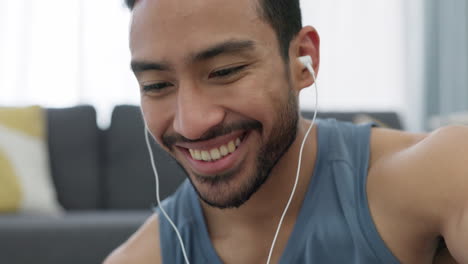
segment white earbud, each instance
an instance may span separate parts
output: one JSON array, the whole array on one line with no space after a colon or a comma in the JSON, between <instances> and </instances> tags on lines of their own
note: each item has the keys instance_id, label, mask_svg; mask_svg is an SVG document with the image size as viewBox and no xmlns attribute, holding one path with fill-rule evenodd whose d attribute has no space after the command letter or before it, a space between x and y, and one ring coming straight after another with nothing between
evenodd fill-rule
<instances>
[{"instance_id":1,"label":"white earbud","mask_svg":"<svg viewBox=\"0 0 468 264\"><path fill-rule=\"evenodd\" d=\"M307 55L308 56L302 56L298 58L301 62L304 65L313 64L313 62L311 56Z\"/></svg>"},{"instance_id":2,"label":"white earbud","mask_svg":"<svg viewBox=\"0 0 468 264\"><path fill-rule=\"evenodd\" d=\"M315 80L315 72L313 68L313 61L311 56L307 55L308 56L303 56L298 58L302 64L306 67L313 76Z\"/></svg>"}]
</instances>

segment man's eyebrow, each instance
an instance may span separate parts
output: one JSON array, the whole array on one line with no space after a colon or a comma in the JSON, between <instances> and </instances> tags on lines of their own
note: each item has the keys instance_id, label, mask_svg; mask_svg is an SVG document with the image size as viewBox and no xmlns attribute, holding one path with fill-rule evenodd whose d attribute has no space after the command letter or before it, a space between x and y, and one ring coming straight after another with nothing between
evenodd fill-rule
<instances>
[{"instance_id":1,"label":"man's eyebrow","mask_svg":"<svg viewBox=\"0 0 468 264\"><path fill-rule=\"evenodd\" d=\"M131 68L134 73L137 73L146 71L150 70L163 71L169 71L172 69L169 65L168 63L162 62L158 62L140 61L135 60L131 62Z\"/></svg>"},{"instance_id":2,"label":"man's eyebrow","mask_svg":"<svg viewBox=\"0 0 468 264\"><path fill-rule=\"evenodd\" d=\"M189 56L188 60L191 62L197 62L207 60L223 54L233 53L246 51L250 51L255 49L255 42L250 40L230 40L220 43L201 51L193 54ZM165 62L157 62L132 60L131 64L131 68L134 73L138 73L150 70L161 71L171 71L172 69L169 63Z\"/></svg>"},{"instance_id":3,"label":"man's eyebrow","mask_svg":"<svg viewBox=\"0 0 468 264\"><path fill-rule=\"evenodd\" d=\"M207 60L215 57L222 54L254 50L255 46L254 41L248 40L231 40L217 44L202 51L194 54L189 57L189 61L196 62Z\"/></svg>"}]
</instances>

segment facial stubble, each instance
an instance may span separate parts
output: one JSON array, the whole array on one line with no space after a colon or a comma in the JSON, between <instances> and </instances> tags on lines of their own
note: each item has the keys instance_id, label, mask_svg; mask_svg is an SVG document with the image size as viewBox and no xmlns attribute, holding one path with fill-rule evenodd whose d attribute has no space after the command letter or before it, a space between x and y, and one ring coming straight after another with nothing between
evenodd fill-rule
<instances>
[{"instance_id":1,"label":"facial stubble","mask_svg":"<svg viewBox=\"0 0 468 264\"><path fill-rule=\"evenodd\" d=\"M270 135L267 142L261 145L259 152L254 165L250 172L245 172L249 174L235 189L231 187L235 180L241 177L236 176L246 170L245 167L241 166L222 174L209 176L198 175L194 173L189 174L187 170L179 163L178 164L186 173L200 199L210 206L221 209L233 208L237 208L241 206L251 198L269 178L272 170L287 151L295 140L297 134L298 118L298 101L291 89L289 89L287 101L278 108L278 114ZM203 192L201 188L197 188L197 184L208 186L210 191ZM260 132L264 130L262 126L258 121L258 125L250 124ZM250 127L247 123L244 127Z\"/></svg>"}]
</instances>

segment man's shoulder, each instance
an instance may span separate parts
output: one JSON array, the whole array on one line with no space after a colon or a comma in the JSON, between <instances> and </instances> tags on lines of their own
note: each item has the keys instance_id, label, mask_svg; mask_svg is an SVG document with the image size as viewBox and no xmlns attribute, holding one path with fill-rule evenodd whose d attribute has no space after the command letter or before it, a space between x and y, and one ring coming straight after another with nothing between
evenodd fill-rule
<instances>
[{"instance_id":1,"label":"man's shoulder","mask_svg":"<svg viewBox=\"0 0 468 264\"><path fill-rule=\"evenodd\" d=\"M379 200L384 199L389 205L394 206L395 212L402 211L413 212L421 217L433 218L436 223L441 212L448 202L453 202L457 194L454 190L461 189L460 183L466 182L468 175L468 127L462 126L448 126L427 134L417 134L385 129L374 129L371 138L371 158L369 170L368 191L380 194L372 196ZM466 183L463 188L467 189ZM467 190L459 190L462 192Z\"/></svg>"},{"instance_id":2,"label":"man's shoulder","mask_svg":"<svg viewBox=\"0 0 468 264\"><path fill-rule=\"evenodd\" d=\"M143 264L147 263L155 264L162 263L160 248L159 229L159 222L157 214L153 214L126 242L116 249L108 256L104 262L104 264L122 264L139 263Z\"/></svg>"},{"instance_id":3,"label":"man's shoulder","mask_svg":"<svg viewBox=\"0 0 468 264\"><path fill-rule=\"evenodd\" d=\"M423 133L416 134L398 130L383 128L373 128L371 133L370 144L370 149L371 155L370 166L376 165L386 161L391 157L411 148L414 148L426 138L430 135L429 134Z\"/></svg>"},{"instance_id":4,"label":"man's shoulder","mask_svg":"<svg viewBox=\"0 0 468 264\"><path fill-rule=\"evenodd\" d=\"M402 169L398 172L404 173L406 169L408 173L413 172L424 172L423 175L431 175L434 171L430 169L438 171L446 169L450 172L462 169L466 169L468 153L468 126L447 126L426 134L418 134L388 129L373 129L371 137L371 166L381 167L391 171L392 168L397 169ZM452 166L444 166L449 164Z\"/></svg>"},{"instance_id":5,"label":"man's shoulder","mask_svg":"<svg viewBox=\"0 0 468 264\"><path fill-rule=\"evenodd\" d=\"M444 223L452 223L460 218L456 212L462 212L468 198L468 127L451 126L442 128L427 134L416 134L393 130L377 128L372 129L370 150L371 154L366 188L369 208L375 224L380 234L394 254L401 260L412 263L411 259L418 259L424 257L433 258L440 237L444 235Z\"/></svg>"}]
</instances>

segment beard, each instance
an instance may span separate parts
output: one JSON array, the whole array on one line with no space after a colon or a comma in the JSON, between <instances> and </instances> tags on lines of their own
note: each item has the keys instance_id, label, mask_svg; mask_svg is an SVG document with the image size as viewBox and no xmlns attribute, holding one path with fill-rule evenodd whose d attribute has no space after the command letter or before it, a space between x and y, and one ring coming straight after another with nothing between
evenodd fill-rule
<instances>
[{"instance_id":1,"label":"beard","mask_svg":"<svg viewBox=\"0 0 468 264\"><path fill-rule=\"evenodd\" d=\"M218 175L210 176L199 175L195 173L190 174L177 160L178 165L185 171L191 183L200 199L210 206L221 209L234 208L238 208L250 199L253 194L257 192L260 188L267 180L273 169L295 140L297 133L299 116L298 111L298 100L289 88L287 101L279 107L271 134L266 142L262 144L258 152L253 168L248 171L246 180L232 187L235 176L241 172L242 167ZM228 127L216 127L212 129L199 140L205 140L230 133L240 129L247 130L256 130L262 133L264 127L257 121L249 121L235 124ZM175 135L173 136L163 136L163 144L170 149L173 144L179 140L191 141ZM202 185L209 186L209 191L204 191L203 188L197 187L198 184Z\"/></svg>"}]
</instances>

